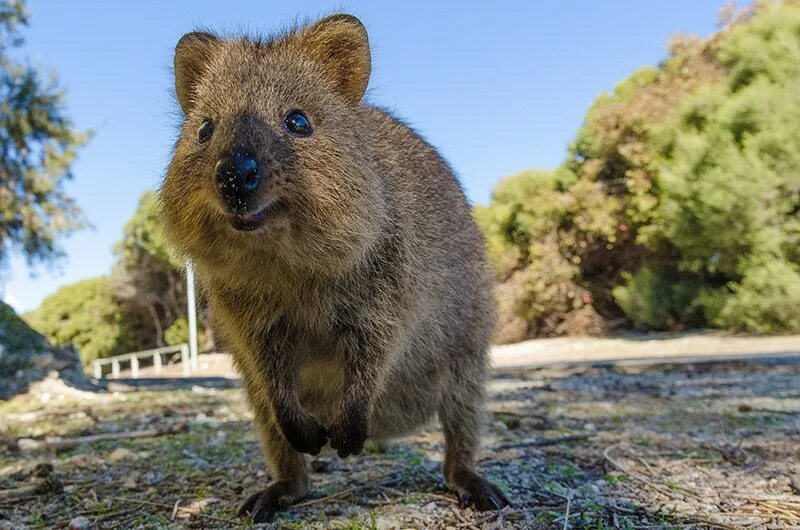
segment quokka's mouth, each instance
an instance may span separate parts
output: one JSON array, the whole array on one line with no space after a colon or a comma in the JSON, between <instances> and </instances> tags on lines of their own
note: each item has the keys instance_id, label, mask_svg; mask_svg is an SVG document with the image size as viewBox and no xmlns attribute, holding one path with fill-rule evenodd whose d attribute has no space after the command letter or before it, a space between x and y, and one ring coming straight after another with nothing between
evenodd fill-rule
<instances>
[{"instance_id":1,"label":"quokka's mouth","mask_svg":"<svg viewBox=\"0 0 800 530\"><path fill-rule=\"evenodd\" d=\"M260 227L280 208L280 204L278 201L274 201L263 208L254 214L247 215L239 214L235 214L231 216L230 221L233 228L238 231L253 231Z\"/></svg>"}]
</instances>

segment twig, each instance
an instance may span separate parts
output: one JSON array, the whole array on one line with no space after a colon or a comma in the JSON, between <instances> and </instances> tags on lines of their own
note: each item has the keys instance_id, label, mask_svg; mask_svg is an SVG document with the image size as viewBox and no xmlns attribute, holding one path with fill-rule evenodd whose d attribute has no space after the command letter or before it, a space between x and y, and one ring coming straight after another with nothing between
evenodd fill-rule
<instances>
[{"instance_id":1,"label":"twig","mask_svg":"<svg viewBox=\"0 0 800 530\"><path fill-rule=\"evenodd\" d=\"M542 447L556 445L566 443L586 440L596 436L596 433L581 433L551 438L540 438L528 439L514 443L506 443L496 446L496 449L502 450L504 449L528 447Z\"/></svg>"},{"instance_id":2,"label":"twig","mask_svg":"<svg viewBox=\"0 0 800 530\"><path fill-rule=\"evenodd\" d=\"M616 468L632 478L644 484L661 493L669 498L675 498L675 497L669 488L654 483L647 479L646 476L642 476L636 471L631 470L610 456L610 453L613 448L619 447L620 444L615 444L607 447L603 452L604 459ZM688 495L702 501L705 500L687 488L679 487L679 489Z\"/></svg>"},{"instance_id":3,"label":"twig","mask_svg":"<svg viewBox=\"0 0 800 530\"><path fill-rule=\"evenodd\" d=\"M400 481L398 477L391 477L381 481L369 482L359 485L350 487L346 489L321 498L314 499L293 505L292 509L302 508L325 502L348 494L374 487L383 487L395 484Z\"/></svg>"},{"instance_id":4,"label":"twig","mask_svg":"<svg viewBox=\"0 0 800 530\"><path fill-rule=\"evenodd\" d=\"M89 444L102 441L119 440L156 437L181 432L187 429L187 423L179 423L171 427L159 429L152 428L140 430L115 433L105 433L64 439L58 438L48 441L34 441L34 443L24 444L21 449L26 452L32 452L47 449L52 449L58 452L68 450L84 444Z\"/></svg>"},{"instance_id":5,"label":"twig","mask_svg":"<svg viewBox=\"0 0 800 530\"><path fill-rule=\"evenodd\" d=\"M162 508L168 510L172 510L173 506L166 504L134 498L110 495L106 495L105 498L117 500L123 502L127 502L138 503L144 505ZM220 522L230 523L229 519L221 518L200 512L190 514Z\"/></svg>"},{"instance_id":6,"label":"twig","mask_svg":"<svg viewBox=\"0 0 800 530\"><path fill-rule=\"evenodd\" d=\"M569 525L569 519L571 504L572 493L570 490L570 492L567 496L567 501L565 510L563 530L567 530Z\"/></svg>"},{"instance_id":7,"label":"twig","mask_svg":"<svg viewBox=\"0 0 800 530\"><path fill-rule=\"evenodd\" d=\"M178 509L181 501L180 497L175 503L172 512L170 520L174 521L177 515Z\"/></svg>"},{"instance_id":8,"label":"twig","mask_svg":"<svg viewBox=\"0 0 800 530\"><path fill-rule=\"evenodd\" d=\"M505 514L511 509L508 505L499 510L495 513L495 517L494 522L485 529L488 530L501 530L505 521Z\"/></svg>"}]
</instances>

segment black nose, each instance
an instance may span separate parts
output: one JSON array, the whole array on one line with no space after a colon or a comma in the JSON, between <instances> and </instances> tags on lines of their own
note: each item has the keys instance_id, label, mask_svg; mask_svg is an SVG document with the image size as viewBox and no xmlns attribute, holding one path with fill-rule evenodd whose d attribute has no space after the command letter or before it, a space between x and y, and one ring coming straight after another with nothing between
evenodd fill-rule
<instances>
[{"instance_id":1,"label":"black nose","mask_svg":"<svg viewBox=\"0 0 800 530\"><path fill-rule=\"evenodd\" d=\"M217 185L224 200L234 212L242 213L247 210L250 196L257 188L261 179L258 163L253 155L245 150L237 148L225 153L216 165L215 170Z\"/></svg>"}]
</instances>

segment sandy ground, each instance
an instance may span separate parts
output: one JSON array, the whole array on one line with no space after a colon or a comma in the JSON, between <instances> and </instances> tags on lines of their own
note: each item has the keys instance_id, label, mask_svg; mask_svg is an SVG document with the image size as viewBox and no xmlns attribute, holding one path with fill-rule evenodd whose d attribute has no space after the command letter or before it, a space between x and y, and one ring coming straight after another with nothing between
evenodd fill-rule
<instances>
[{"instance_id":1,"label":"sandy ground","mask_svg":"<svg viewBox=\"0 0 800 530\"><path fill-rule=\"evenodd\" d=\"M800 360L785 355L756 362L729 361L655 364L630 361L528 366L498 365L492 383L480 470L506 492L514 506L501 512L479 513L460 507L439 474L443 438L435 422L416 435L384 447L371 446L361 455L344 460L325 452L311 462L313 489L308 498L279 517L269 528L387 529L391 528L472 529L528 528L547 529L800 528ZM235 517L236 507L249 494L270 481L249 422L251 417L238 388L209 388L206 383L179 390L85 393L47 383L0 406L0 528L64 528L72 524L93 528L247 528L249 521ZM792 351L797 347L787 342L774 351ZM85 436L119 439L86 441Z\"/></svg>"}]
</instances>

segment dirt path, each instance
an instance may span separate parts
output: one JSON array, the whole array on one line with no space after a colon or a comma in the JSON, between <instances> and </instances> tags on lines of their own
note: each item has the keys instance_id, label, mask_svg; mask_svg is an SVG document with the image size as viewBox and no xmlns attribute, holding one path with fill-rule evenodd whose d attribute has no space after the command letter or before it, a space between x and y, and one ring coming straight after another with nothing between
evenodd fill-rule
<instances>
[{"instance_id":1,"label":"dirt path","mask_svg":"<svg viewBox=\"0 0 800 530\"><path fill-rule=\"evenodd\" d=\"M492 364L496 369L604 362L631 362L635 364L660 363L666 360L673 362L701 362L705 360L800 357L800 336L762 337L741 337L710 333L677 336L651 335L634 338L556 338L531 340L516 344L493 347L491 353ZM199 377L238 377L228 355L217 353L200 355L199 370L193 375ZM182 371L179 364L163 366L160 377L182 377ZM146 367L139 370L142 377L156 377L153 368ZM129 372L122 370L121 374L124 378Z\"/></svg>"},{"instance_id":2,"label":"dirt path","mask_svg":"<svg viewBox=\"0 0 800 530\"><path fill-rule=\"evenodd\" d=\"M516 344L496 346L492 349L492 359L494 367L501 368L520 366L539 366L588 362L628 361L634 364L659 363L668 360L674 362L701 362L706 360L766 358L800 356L800 336L757 337L737 336L713 333L673 335L649 335L615 338L577 338L571 337L531 340Z\"/></svg>"},{"instance_id":3,"label":"dirt path","mask_svg":"<svg viewBox=\"0 0 800 530\"><path fill-rule=\"evenodd\" d=\"M371 447L359 457L342 460L325 453L312 463L313 492L304 503L288 511L271 527L280 528L583 529L642 528L800 528L800 363L785 360L766 364L733 362L651 366L579 366L500 369L493 380L481 470L505 490L515 506L501 513L476 513L459 507L442 482L439 467L443 439L436 426L385 448ZM0 486L0 528L64 528L76 517L86 517L92 528L213 528L248 527L247 522L234 517L239 501L269 480L250 423L251 417L238 389L218 390L198 386L190 390L121 393L21 396L0 406ZM133 430L152 431L149 437L99 442L61 451L32 449L53 436L99 435Z\"/></svg>"}]
</instances>

